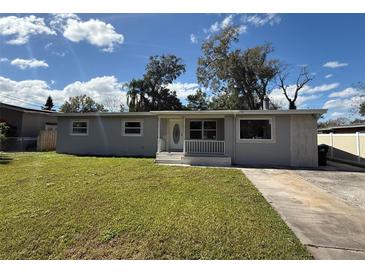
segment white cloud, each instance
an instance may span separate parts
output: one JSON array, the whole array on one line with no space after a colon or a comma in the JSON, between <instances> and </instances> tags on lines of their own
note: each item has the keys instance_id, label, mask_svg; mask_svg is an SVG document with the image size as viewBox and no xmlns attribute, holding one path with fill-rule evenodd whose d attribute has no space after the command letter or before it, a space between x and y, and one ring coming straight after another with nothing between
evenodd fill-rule
<instances>
[{"instance_id":1,"label":"white cloud","mask_svg":"<svg viewBox=\"0 0 365 274\"><path fill-rule=\"evenodd\" d=\"M348 63L341 63L337 61L328 61L330 62L326 62L324 65L323 63L323 67L330 68L336 68L341 67L348 66Z\"/></svg>"},{"instance_id":2,"label":"white cloud","mask_svg":"<svg viewBox=\"0 0 365 274\"><path fill-rule=\"evenodd\" d=\"M344 98L352 96L358 95L360 94L359 90L350 87L338 92L334 92L329 95L330 99L331 98L337 97Z\"/></svg>"},{"instance_id":3,"label":"white cloud","mask_svg":"<svg viewBox=\"0 0 365 274\"><path fill-rule=\"evenodd\" d=\"M198 39L197 38L194 34L190 34L190 39L191 43L195 44L198 43Z\"/></svg>"},{"instance_id":4,"label":"white cloud","mask_svg":"<svg viewBox=\"0 0 365 274\"><path fill-rule=\"evenodd\" d=\"M343 112L349 112L346 114L350 114L353 109L357 107L361 99L361 96L357 95L349 98L337 98L328 100L324 103L323 108L328 109L330 110L328 111Z\"/></svg>"},{"instance_id":5,"label":"white cloud","mask_svg":"<svg viewBox=\"0 0 365 274\"><path fill-rule=\"evenodd\" d=\"M9 60L10 59L3 57L5 58L0 58L0 63L4 62L8 62Z\"/></svg>"},{"instance_id":6,"label":"white cloud","mask_svg":"<svg viewBox=\"0 0 365 274\"><path fill-rule=\"evenodd\" d=\"M231 15L226 16L222 21L220 24L220 28L223 29L228 27L232 25L233 23L233 17L234 17L231 13Z\"/></svg>"},{"instance_id":7,"label":"white cloud","mask_svg":"<svg viewBox=\"0 0 365 274\"><path fill-rule=\"evenodd\" d=\"M85 82L77 81L68 85L61 90L53 89L44 81L40 80L34 80L16 81L0 76L0 97L4 103L14 104L22 106L27 106L26 101L40 106L44 104L48 96L51 95L55 104L59 106L70 97L85 94L92 97L96 102L105 103L110 98L115 98L126 104L126 93L123 89L123 83L119 82L115 76L109 76L97 77ZM12 100L14 97L23 101Z\"/></svg>"},{"instance_id":8,"label":"white cloud","mask_svg":"<svg viewBox=\"0 0 365 274\"><path fill-rule=\"evenodd\" d=\"M53 44L52 42L48 43L44 46L44 49L46 49L50 48Z\"/></svg>"},{"instance_id":9,"label":"white cloud","mask_svg":"<svg viewBox=\"0 0 365 274\"><path fill-rule=\"evenodd\" d=\"M339 83L332 83L330 84L325 84L317 86L312 87L310 86L304 86L302 90L300 92L304 94L312 94L312 93L328 91L337 88L339 85Z\"/></svg>"},{"instance_id":10,"label":"white cloud","mask_svg":"<svg viewBox=\"0 0 365 274\"><path fill-rule=\"evenodd\" d=\"M299 92L298 97L296 103L298 107L302 108L305 106L304 103L310 101L320 98L322 96L321 92L328 91L335 88L339 86L339 83L334 83L330 84L326 84L312 87L307 85L302 88ZM270 94L269 96L272 101L283 108L288 108L288 102L284 95L282 90L279 88L275 88ZM288 97L293 98L295 93L296 85L289 85L287 89Z\"/></svg>"},{"instance_id":11,"label":"white cloud","mask_svg":"<svg viewBox=\"0 0 365 274\"><path fill-rule=\"evenodd\" d=\"M187 83L178 82L170 84L166 87L173 91L176 91L177 95L177 96L180 100L184 100L186 99L188 95L195 94L196 91L199 87L200 86L196 83Z\"/></svg>"},{"instance_id":12,"label":"white cloud","mask_svg":"<svg viewBox=\"0 0 365 274\"><path fill-rule=\"evenodd\" d=\"M212 24L209 29L210 32L215 33L213 32L218 32L220 29L219 24L220 23L216 22Z\"/></svg>"},{"instance_id":13,"label":"white cloud","mask_svg":"<svg viewBox=\"0 0 365 274\"><path fill-rule=\"evenodd\" d=\"M22 17L12 16L0 17L0 35L7 36L12 36L12 38L5 43L15 45L19 45L26 44L29 40L30 36L39 34L52 35L56 35L56 32L48 27L45 23L43 18L40 18L33 15Z\"/></svg>"},{"instance_id":14,"label":"white cloud","mask_svg":"<svg viewBox=\"0 0 365 274\"><path fill-rule=\"evenodd\" d=\"M279 15L275 14L256 14L252 15L245 15L241 17L242 22L247 23L253 25L257 27L260 27L265 25L268 24L271 26L278 24L281 22L281 18Z\"/></svg>"},{"instance_id":15,"label":"white cloud","mask_svg":"<svg viewBox=\"0 0 365 274\"><path fill-rule=\"evenodd\" d=\"M86 21L82 21L77 15L73 14L56 14L49 24L53 27L52 28L62 33L64 37L73 42L87 41L87 42L100 48L104 51L109 52L113 52L115 46L124 42L124 35L117 33L112 25L99 20L100 19L90 19Z\"/></svg>"},{"instance_id":16,"label":"white cloud","mask_svg":"<svg viewBox=\"0 0 365 274\"><path fill-rule=\"evenodd\" d=\"M328 74L323 77L327 79L328 79L334 76L332 75L334 74Z\"/></svg>"},{"instance_id":17,"label":"white cloud","mask_svg":"<svg viewBox=\"0 0 365 274\"><path fill-rule=\"evenodd\" d=\"M25 69L43 67L45 68L49 66L48 65L44 60L30 59L23 59L17 58L13 60L12 60L10 64L18 67L23 70Z\"/></svg>"},{"instance_id":18,"label":"white cloud","mask_svg":"<svg viewBox=\"0 0 365 274\"><path fill-rule=\"evenodd\" d=\"M209 29L204 29L203 32L209 35L207 36L209 37L211 33L212 34L220 31L230 26L234 25L234 23L235 15L231 14L229 15L228 15L220 22L217 21L210 26ZM247 26L242 24L238 26L237 25L239 33L241 34L247 31Z\"/></svg>"},{"instance_id":19,"label":"white cloud","mask_svg":"<svg viewBox=\"0 0 365 274\"><path fill-rule=\"evenodd\" d=\"M335 118L339 117L343 117L347 114L343 112L334 112L330 115Z\"/></svg>"}]
</instances>

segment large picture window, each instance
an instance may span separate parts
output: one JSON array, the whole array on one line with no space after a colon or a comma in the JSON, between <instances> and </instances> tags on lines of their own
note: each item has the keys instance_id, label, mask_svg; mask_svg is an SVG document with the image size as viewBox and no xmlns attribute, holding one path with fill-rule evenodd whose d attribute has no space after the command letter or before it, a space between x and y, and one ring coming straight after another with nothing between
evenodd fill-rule
<instances>
[{"instance_id":1,"label":"large picture window","mask_svg":"<svg viewBox=\"0 0 365 274\"><path fill-rule=\"evenodd\" d=\"M72 121L71 128L71 134L74 135L88 135L88 121Z\"/></svg>"},{"instance_id":2,"label":"large picture window","mask_svg":"<svg viewBox=\"0 0 365 274\"><path fill-rule=\"evenodd\" d=\"M195 139L199 140L203 139L210 140L216 140L217 138L217 122L215 121L201 121L193 120L195 121L190 121L190 139Z\"/></svg>"},{"instance_id":3,"label":"large picture window","mask_svg":"<svg viewBox=\"0 0 365 274\"><path fill-rule=\"evenodd\" d=\"M272 124L271 119L240 119L239 130L239 138L242 140L257 140L255 139L264 140L271 140L272 138Z\"/></svg>"},{"instance_id":4,"label":"large picture window","mask_svg":"<svg viewBox=\"0 0 365 274\"><path fill-rule=\"evenodd\" d=\"M143 125L142 121L123 121L122 126L122 135L127 136L142 136L143 130Z\"/></svg>"}]
</instances>

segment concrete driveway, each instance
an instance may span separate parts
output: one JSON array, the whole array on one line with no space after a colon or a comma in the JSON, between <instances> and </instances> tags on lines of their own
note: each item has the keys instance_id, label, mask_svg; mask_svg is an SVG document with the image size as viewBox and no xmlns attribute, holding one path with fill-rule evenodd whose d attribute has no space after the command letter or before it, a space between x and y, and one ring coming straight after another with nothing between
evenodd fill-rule
<instances>
[{"instance_id":1,"label":"concrete driveway","mask_svg":"<svg viewBox=\"0 0 365 274\"><path fill-rule=\"evenodd\" d=\"M277 211L288 225L316 259L365 259L365 178L364 172L339 171L339 167L330 166L324 170L311 171L307 170L265 169L257 168L243 168L242 170L245 174Z\"/></svg>"}]
</instances>

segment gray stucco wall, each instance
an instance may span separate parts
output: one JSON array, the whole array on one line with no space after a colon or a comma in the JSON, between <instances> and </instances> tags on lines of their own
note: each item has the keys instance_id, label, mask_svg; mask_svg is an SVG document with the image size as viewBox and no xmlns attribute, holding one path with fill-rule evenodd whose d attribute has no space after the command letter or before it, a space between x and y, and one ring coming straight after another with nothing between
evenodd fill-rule
<instances>
[{"instance_id":1,"label":"gray stucco wall","mask_svg":"<svg viewBox=\"0 0 365 274\"><path fill-rule=\"evenodd\" d=\"M290 143L290 116L285 116L281 115L264 117L265 116L259 116L237 116L235 120L234 126L232 129L232 134L234 141L234 148L232 162L239 165L256 165L279 166L290 166L291 162ZM273 142L262 142L244 141L238 140L238 136L239 126L238 128L239 118L273 118Z\"/></svg>"},{"instance_id":2,"label":"gray stucco wall","mask_svg":"<svg viewBox=\"0 0 365 274\"><path fill-rule=\"evenodd\" d=\"M15 136L21 136L22 126L22 112L11 109L4 108L0 106L0 120L4 120L8 124L15 128L15 133L14 131Z\"/></svg>"},{"instance_id":3,"label":"gray stucco wall","mask_svg":"<svg viewBox=\"0 0 365 274\"><path fill-rule=\"evenodd\" d=\"M158 122L157 117L149 116L131 116L125 117L117 116L106 116L102 117L79 117L75 118L69 117L58 117L58 134L56 151L59 153L66 153L82 155L100 155L123 156L155 156L157 149L157 126ZM122 136L122 120L143 120L143 136ZM71 135L71 120L87 120L89 124L89 131L87 136L77 136Z\"/></svg>"},{"instance_id":4,"label":"gray stucco wall","mask_svg":"<svg viewBox=\"0 0 365 274\"><path fill-rule=\"evenodd\" d=\"M291 152L291 166L298 167L318 167L318 159L317 136L317 118L311 115L300 115L294 116L294 114L291 118L291 138L290 142Z\"/></svg>"},{"instance_id":5,"label":"gray stucco wall","mask_svg":"<svg viewBox=\"0 0 365 274\"><path fill-rule=\"evenodd\" d=\"M316 123L316 117L309 115L271 115L267 116L257 115L243 115L239 116L227 115L223 118L217 119L218 139L225 140L226 156L231 156L233 164L240 165L316 167L318 163L317 154ZM77 117L58 117L58 124L57 152L84 155L142 156L154 156L157 151L158 119L156 116L149 116L127 116ZM239 140L238 136L239 126L239 118L272 118L272 141L250 140ZM122 136L122 120L143 120L143 136ZM72 120L87 120L89 124L89 132L87 136L74 136L70 134ZM161 117L161 137L165 135L167 119ZM189 119L186 119L186 136L189 137Z\"/></svg>"},{"instance_id":6,"label":"gray stucco wall","mask_svg":"<svg viewBox=\"0 0 365 274\"><path fill-rule=\"evenodd\" d=\"M46 123L52 123L56 124L57 122L57 117L54 117L46 114L38 113L23 113L22 122L22 127L21 136L28 137L37 137L39 134L40 130L44 130L45 128Z\"/></svg>"},{"instance_id":7,"label":"gray stucco wall","mask_svg":"<svg viewBox=\"0 0 365 274\"><path fill-rule=\"evenodd\" d=\"M45 123L57 123L57 117L52 116L46 113L36 113L24 112L6 108L4 107L0 107L0 119L6 121L10 125L16 128L15 137L37 137L40 130L45 130Z\"/></svg>"}]
</instances>

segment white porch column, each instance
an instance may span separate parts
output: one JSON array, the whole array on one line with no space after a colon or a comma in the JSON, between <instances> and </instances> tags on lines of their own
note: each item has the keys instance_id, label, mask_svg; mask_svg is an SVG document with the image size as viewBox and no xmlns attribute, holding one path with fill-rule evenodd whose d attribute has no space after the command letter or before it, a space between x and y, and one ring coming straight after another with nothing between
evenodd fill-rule
<instances>
[{"instance_id":1,"label":"white porch column","mask_svg":"<svg viewBox=\"0 0 365 274\"><path fill-rule=\"evenodd\" d=\"M158 131L157 146L157 151L158 153L161 152L161 139L160 141L161 131L160 133L161 129L161 119L162 118L158 117Z\"/></svg>"},{"instance_id":2,"label":"white porch column","mask_svg":"<svg viewBox=\"0 0 365 274\"><path fill-rule=\"evenodd\" d=\"M186 137L185 139L186 131L186 118L187 117L183 116L183 154L185 154L186 150L186 141L185 143Z\"/></svg>"}]
</instances>

